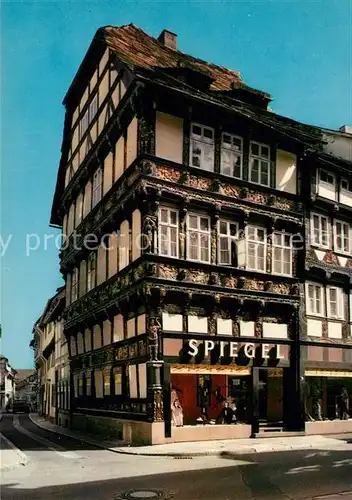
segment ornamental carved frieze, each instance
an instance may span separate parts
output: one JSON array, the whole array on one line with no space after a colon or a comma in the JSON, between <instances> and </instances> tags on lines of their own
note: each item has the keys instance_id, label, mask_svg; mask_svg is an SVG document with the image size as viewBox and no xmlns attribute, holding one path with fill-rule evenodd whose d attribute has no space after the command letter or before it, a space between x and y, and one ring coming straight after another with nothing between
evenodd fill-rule
<instances>
[{"instance_id":1,"label":"ornamental carved frieze","mask_svg":"<svg viewBox=\"0 0 352 500\"><path fill-rule=\"evenodd\" d=\"M225 196L231 196L229 197L239 198L240 196L240 189L234 186L228 185L223 185L222 187L222 191Z\"/></svg>"},{"instance_id":2,"label":"ornamental carved frieze","mask_svg":"<svg viewBox=\"0 0 352 500\"><path fill-rule=\"evenodd\" d=\"M338 259L336 255L330 250L327 250L323 259L323 262L327 264L339 265Z\"/></svg>"},{"instance_id":3,"label":"ornamental carved frieze","mask_svg":"<svg viewBox=\"0 0 352 500\"><path fill-rule=\"evenodd\" d=\"M261 320L257 320L255 323L255 337L257 338L261 338L263 333L263 322Z\"/></svg>"},{"instance_id":4,"label":"ornamental carved frieze","mask_svg":"<svg viewBox=\"0 0 352 500\"><path fill-rule=\"evenodd\" d=\"M116 349L116 360L124 360L128 359L129 352L128 347L129 346L123 346Z\"/></svg>"},{"instance_id":5,"label":"ornamental carved frieze","mask_svg":"<svg viewBox=\"0 0 352 500\"><path fill-rule=\"evenodd\" d=\"M232 322L232 334L234 337L238 337L240 334L240 325L239 320L238 318L234 318L234 320Z\"/></svg>"},{"instance_id":6,"label":"ornamental carved frieze","mask_svg":"<svg viewBox=\"0 0 352 500\"><path fill-rule=\"evenodd\" d=\"M247 198L247 201L257 203L264 205L266 205L268 201L268 196L262 193L261 193L254 191L250 191Z\"/></svg>"},{"instance_id":7,"label":"ornamental carved frieze","mask_svg":"<svg viewBox=\"0 0 352 500\"><path fill-rule=\"evenodd\" d=\"M290 285L283 283L273 283L271 290L273 294L274 293L275 293L283 295L289 295L290 293Z\"/></svg>"},{"instance_id":8,"label":"ornamental carved frieze","mask_svg":"<svg viewBox=\"0 0 352 500\"><path fill-rule=\"evenodd\" d=\"M273 206L278 209L287 211L291 211L300 208L298 207L299 206L295 207L295 203L289 200L287 200L280 198L276 198L275 202L274 202Z\"/></svg>"},{"instance_id":9,"label":"ornamental carved frieze","mask_svg":"<svg viewBox=\"0 0 352 500\"><path fill-rule=\"evenodd\" d=\"M189 184L188 184L190 187L202 190L209 190L211 189L212 181L209 179L190 175L189 180Z\"/></svg>"},{"instance_id":10,"label":"ornamental carved frieze","mask_svg":"<svg viewBox=\"0 0 352 500\"><path fill-rule=\"evenodd\" d=\"M223 280L223 286L227 287L228 288L237 288L238 282L238 278L234 277L224 277Z\"/></svg>"},{"instance_id":11,"label":"ornamental carved frieze","mask_svg":"<svg viewBox=\"0 0 352 500\"><path fill-rule=\"evenodd\" d=\"M129 348L129 358L134 358L138 356L138 354L137 343L133 343L128 346Z\"/></svg>"},{"instance_id":12,"label":"ornamental carved frieze","mask_svg":"<svg viewBox=\"0 0 352 500\"><path fill-rule=\"evenodd\" d=\"M245 282L244 288L248 290L257 291L264 291L264 282L254 279L246 279Z\"/></svg>"},{"instance_id":13,"label":"ornamental carved frieze","mask_svg":"<svg viewBox=\"0 0 352 500\"><path fill-rule=\"evenodd\" d=\"M168 167L158 166L156 169L156 176L164 180L176 183L180 181L181 173L179 170Z\"/></svg>"},{"instance_id":14,"label":"ornamental carved frieze","mask_svg":"<svg viewBox=\"0 0 352 500\"><path fill-rule=\"evenodd\" d=\"M187 276L187 281L194 283L198 283L207 284L209 280L209 273L203 272L204 271L193 270L189 270Z\"/></svg>"},{"instance_id":15,"label":"ornamental carved frieze","mask_svg":"<svg viewBox=\"0 0 352 500\"><path fill-rule=\"evenodd\" d=\"M155 390L153 393L153 420L156 421L163 421L164 417L163 406L163 394L161 390Z\"/></svg>"},{"instance_id":16,"label":"ornamental carved frieze","mask_svg":"<svg viewBox=\"0 0 352 500\"><path fill-rule=\"evenodd\" d=\"M179 271L176 267L160 264L158 267L158 277L165 279L176 280L178 276Z\"/></svg>"},{"instance_id":17,"label":"ornamental carved frieze","mask_svg":"<svg viewBox=\"0 0 352 500\"><path fill-rule=\"evenodd\" d=\"M139 341L138 342L138 352L141 357L146 355L147 353L147 345L146 341L142 340L141 340Z\"/></svg>"}]
</instances>

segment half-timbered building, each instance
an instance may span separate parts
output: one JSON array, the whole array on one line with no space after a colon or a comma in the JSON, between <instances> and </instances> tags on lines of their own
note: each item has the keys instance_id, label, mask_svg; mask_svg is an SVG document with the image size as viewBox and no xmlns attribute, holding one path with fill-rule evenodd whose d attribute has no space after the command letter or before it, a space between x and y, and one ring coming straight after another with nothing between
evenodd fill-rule
<instances>
[{"instance_id":1,"label":"half-timbered building","mask_svg":"<svg viewBox=\"0 0 352 500\"><path fill-rule=\"evenodd\" d=\"M300 339L302 276L305 266L306 187L302 168L311 152L323 151L322 132L273 113L269 108L270 94L246 86L238 73L192 57L178 51L176 34L164 30L157 40L133 25L99 28L65 98L66 111L62 152L50 223L62 227L65 237L59 259L66 284L65 334L69 342L72 381L71 408L73 426L121 437L128 441L153 443L256 435L271 427L289 432L305 431L304 368Z\"/></svg>"}]
</instances>

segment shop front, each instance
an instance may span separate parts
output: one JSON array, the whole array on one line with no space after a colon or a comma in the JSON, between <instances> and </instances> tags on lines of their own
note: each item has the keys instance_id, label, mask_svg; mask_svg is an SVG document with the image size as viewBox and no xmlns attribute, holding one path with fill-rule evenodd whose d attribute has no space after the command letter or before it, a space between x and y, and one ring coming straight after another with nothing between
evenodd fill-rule
<instances>
[{"instance_id":1,"label":"shop front","mask_svg":"<svg viewBox=\"0 0 352 500\"><path fill-rule=\"evenodd\" d=\"M189 339L185 340L173 339L168 344L167 339L163 349L170 350L171 345L181 347L178 358L167 356L165 361L166 384L169 388L170 416L166 415L166 428L168 417L170 421L169 437L174 441L198 440L207 439L225 439L254 436L262 432L292 430L292 415L298 414L292 406L296 401L296 392L292 398L292 391L296 377L291 366L291 358L294 351L289 344L264 343L260 341L247 343Z\"/></svg>"}]
</instances>

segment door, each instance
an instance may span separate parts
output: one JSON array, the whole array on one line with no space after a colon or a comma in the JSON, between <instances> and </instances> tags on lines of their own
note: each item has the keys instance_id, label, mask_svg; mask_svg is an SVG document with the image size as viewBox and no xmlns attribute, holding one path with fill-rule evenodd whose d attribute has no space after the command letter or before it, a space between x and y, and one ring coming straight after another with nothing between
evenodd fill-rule
<instances>
[{"instance_id":1,"label":"door","mask_svg":"<svg viewBox=\"0 0 352 500\"><path fill-rule=\"evenodd\" d=\"M258 396L259 402L259 420L266 421L267 421L267 412L268 398L267 369L259 369L259 392Z\"/></svg>"}]
</instances>

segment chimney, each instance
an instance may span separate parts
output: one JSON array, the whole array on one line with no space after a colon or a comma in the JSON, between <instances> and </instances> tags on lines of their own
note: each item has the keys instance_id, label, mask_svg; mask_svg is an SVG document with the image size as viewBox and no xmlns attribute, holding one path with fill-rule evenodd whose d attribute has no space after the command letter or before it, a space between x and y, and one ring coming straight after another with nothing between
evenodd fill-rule
<instances>
[{"instance_id":1,"label":"chimney","mask_svg":"<svg viewBox=\"0 0 352 500\"><path fill-rule=\"evenodd\" d=\"M345 125L341 127L340 126L339 131L347 134L351 134L352 136L352 126L349 126Z\"/></svg>"},{"instance_id":2,"label":"chimney","mask_svg":"<svg viewBox=\"0 0 352 500\"><path fill-rule=\"evenodd\" d=\"M171 48L169 49L177 50L177 34L174 33L165 29L159 34L158 41L166 47Z\"/></svg>"}]
</instances>

